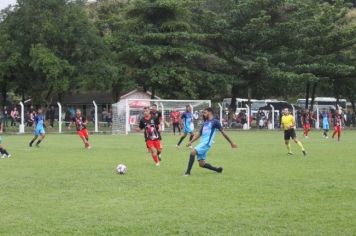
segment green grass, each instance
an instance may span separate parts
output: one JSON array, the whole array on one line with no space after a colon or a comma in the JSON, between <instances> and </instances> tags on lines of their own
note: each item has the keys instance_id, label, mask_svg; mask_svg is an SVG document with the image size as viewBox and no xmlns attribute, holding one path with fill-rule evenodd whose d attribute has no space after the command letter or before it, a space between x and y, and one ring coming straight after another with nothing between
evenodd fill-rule
<instances>
[{"instance_id":1,"label":"green grass","mask_svg":"<svg viewBox=\"0 0 356 236\"><path fill-rule=\"evenodd\" d=\"M48 135L39 149L27 147L30 136L3 136L3 144L12 154L13 158L0 160L0 235L264 235L356 235L356 151L355 144L356 132L352 131L344 132L341 143L321 139L321 132L313 131L309 140L303 140L309 154L307 158L303 158L297 145L292 145L295 156L287 156L281 132L240 132L229 133L240 147L233 151L219 133L206 161L212 164L224 166L224 174L218 174L199 168L196 162L190 177L183 177L189 154L189 149L176 150L174 146L178 138L171 135L164 135L164 159L160 167L154 166L152 159L146 151L142 135L121 136L101 135L91 136L92 150L85 150L77 135ZM128 165L128 174L121 176L114 173L115 166L120 163Z\"/></svg>"}]
</instances>

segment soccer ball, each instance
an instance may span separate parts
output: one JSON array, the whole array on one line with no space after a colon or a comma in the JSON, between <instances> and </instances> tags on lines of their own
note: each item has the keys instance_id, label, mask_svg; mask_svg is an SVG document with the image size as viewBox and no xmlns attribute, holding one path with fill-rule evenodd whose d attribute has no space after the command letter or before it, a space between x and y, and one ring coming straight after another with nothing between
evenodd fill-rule
<instances>
[{"instance_id":1,"label":"soccer ball","mask_svg":"<svg viewBox=\"0 0 356 236\"><path fill-rule=\"evenodd\" d=\"M124 164L120 164L116 167L117 173L122 175L126 173L127 172L127 168Z\"/></svg>"}]
</instances>

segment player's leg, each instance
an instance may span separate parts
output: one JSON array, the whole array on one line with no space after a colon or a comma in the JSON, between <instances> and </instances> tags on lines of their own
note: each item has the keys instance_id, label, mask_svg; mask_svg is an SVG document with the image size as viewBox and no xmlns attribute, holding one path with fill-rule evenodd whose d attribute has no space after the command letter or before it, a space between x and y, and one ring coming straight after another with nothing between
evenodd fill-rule
<instances>
[{"instance_id":1,"label":"player's leg","mask_svg":"<svg viewBox=\"0 0 356 236\"><path fill-rule=\"evenodd\" d=\"M86 148L90 149L91 147L89 141L89 135L87 129L85 129L84 134L85 141L86 145L85 143Z\"/></svg>"},{"instance_id":2,"label":"player's leg","mask_svg":"<svg viewBox=\"0 0 356 236\"><path fill-rule=\"evenodd\" d=\"M337 128L338 140L340 143L341 133L341 126L339 126Z\"/></svg>"},{"instance_id":3,"label":"player's leg","mask_svg":"<svg viewBox=\"0 0 356 236\"><path fill-rule=\"evenodd\" d=\"M332 135L332 138L334 138L334 137L337 133L337 126L335 126L334 129L334 131Z\"/></svg>"},{"instance_id":4,"label":"player's leg","mask_svg":"<svg viewBox=\"0 0 356 236\"><path fill-rule=\"evenodd\" d=\"M45 137L45 133L43 132L44 133L40 133L40 135L39 139L36 144L36 147L39 147L39 145L43 140Z\"/></svg>"},{"instance_id":5,"label":"player's leg","mask_svg":"<svg viewBox=\"0 0 356 236\"><path fill-rule=\"evenodd\" d=\"M209 151L210 147L204 144L199 144L199 145L195 147L195 149L197 153L197 157L199 164L200 167L204 168L220 173L224 170L223 169L222 167L215 167L205 161L207 156L207 152Z\"/></svg>"},{"instance_id":6,"label":"player's leg","mask_svg":"<svg viewBox=\"0 0 356 236\"><path fill-rule=\"evenodd\" d=\"M152 157L157 167L158 166L160 165L160 162L158 158L157 150L154 146L150 146Z\"/></svg>"},{"instance_id":7,"label":"player's leg","mask_svg":"<svg viewBox=\"0 0 356 236\"><path fill-rule=\"evenodd\" d=\"M175 136L176 132L176 123L173 123L173 133Z\"/></svg>"},{"instance_id":8,"label":"player's leg","mask_svg":"<svg viewBox=\"0 0 356 236\"><path fill-rule=\"evenodd\" d=\"M38 134L35 133L34 138L30 141L29 145L31 148L34 142L35 142L38 137Z\"/></svg>"},{"instance_id":9,"label":"player's leg","mask_svg":"<svg viewBox=\"0 0 356 236\"><path fill-rule=\"evenodd\" d=\"M179 134L180 136L181 134L181 128L179 123L177 123L177 127Z\"/></svg>"},{"instance_id":10,"label":"player's leg","mask_svg":"<svg viewBox=\"0 0 356 236\"><path fill-rule=\"evenodd\" d=\"M304 147L302 143L298 140L296 136L295 131L291 134L291 136L293 140L301 149L304 156L306 155L306 152Z\"/></svg>"},{"instance_id":11,"label":"player's leg","mask_svg":"<svg viewBox=\"0 0 356 236\"><path fill-rule=\"evenodd\" d=\"M191 170L193 166L195 159L196 154L197 156L197 151L194 149L193 149L190 154L189 161L188 160L188 165L187 169L185 173L185 176L189 176L191 174Z\"/></svg>"},{"instance_id":12,"label":"player's leg","mask_svg":"<svg viewBox=\"0 0 356 236\"><path fill-rule=\"evenodd\" d=\"M288 130L285 130L284 133L284 140L288 153L288 155L293 155L291 148L291 146L289 142L290 138L290 134Z\"/></svg>"},{"instance_id":13,"label":"player's leg","mask_svg":"<svg viewBox=\"0 0 356 236\"><path fill-rule=\"evenodd\" d=\"M188 133L186 132L184 132L176 146L178 148L182 142L186 137Z\"/></svg>"},{"instance_id":14,"label":"player's leg","mask_svg":"<svg viewBox=\"0 0 356 236\"><path fill-rule=\"evenodd\" d=\"M9 157L7 158L11 157L11 153L10 155L5 148L0 144L0 152L2 156L0 157L2 158L4 158ZM1 139L0 142L1 144Z\"/></svg>"},{"instance_id":15,"label":"player's leg","mask_svg":"<svg viewBox=\"0 0 356 236\"><path fill-rule=\"evenodd\" d=\"M190 132L190 136L189 141L191 141L193 139L194 135L194 133L192 132Z\"/></svg>"}]
</instances>

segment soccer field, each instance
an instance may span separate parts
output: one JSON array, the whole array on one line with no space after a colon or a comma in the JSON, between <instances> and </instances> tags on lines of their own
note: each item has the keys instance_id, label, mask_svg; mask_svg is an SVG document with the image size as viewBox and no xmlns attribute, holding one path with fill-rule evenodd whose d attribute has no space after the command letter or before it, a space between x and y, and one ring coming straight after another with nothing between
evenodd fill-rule
<instances>
[{"instance_id":1,"label":"soccer field","mask_svg":"<svg viewBox=\"0 0 356 236\"><path fill-rule=\"evenodd\" d=\"M321 132L313 131L308 140L302 140L309 155L304 159L297 145L292 144L293 156L287 156L282 132L272 132L228 132L239 148L234 151L219 133L208 155L207 162L224 168L224 173L218 174L198 167L198 162L194 165L191 176L183 177L189 155L189 148L176 149L175 144L178 138L170 134L163 137L164 152L161 166L156 167L146 150L142 135L121 136L101 135L90 136L93 149L85 150L81 141L76 135L48 135L40 148L28 148L29 136L3 136L3 144L13 156L9 159L0 159L0 235L7 235L356 235L356 132L350 131L343 133L341 143L321 138ZM121 176L115 173L115 168L120 162L128 166L127 174Z\"/></svg>"}]
</instances>

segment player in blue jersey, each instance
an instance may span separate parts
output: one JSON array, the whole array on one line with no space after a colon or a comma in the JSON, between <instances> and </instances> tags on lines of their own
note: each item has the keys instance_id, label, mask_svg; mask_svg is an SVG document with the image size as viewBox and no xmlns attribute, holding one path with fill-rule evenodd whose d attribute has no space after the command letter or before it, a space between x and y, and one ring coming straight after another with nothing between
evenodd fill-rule
<instances>
[{"instance_id":1,"label":"player in blue jersey","mask_svg":"<svg viewBox=\"0 0 356 236\"><path fill-rule=\"evenodd\" d=\"M329 119L328 114L327 112L323 112L322 115L322 119L323 131L323 135L326 139L328 138L328 134L327 134L329 130Z\"/></svg>"},{"instance_id":2,"label":"player in blue jersey","mask_svg":"<svg viewBox=\"0 0 356 236\"><path fill-rule=\"evenodd\" d=\"M213 109L209 107L204 110L203 113L204 122L200 130L200 132L196 134L192 140L188 142L187 146L191 146L193 142L200 138L200 143L196 146L194 148L191 152L189 160L188 167L185 173L185 176L189 176L193 165L195 160L196 155L200 167L215 171L222 174L223 168L221 167L215 167L205 162L207 153L211 147L217 130L219 130L227 141L229 142L232 148L237 148L237 146L228 136L224 131L220 123L217 119L214 119Z\"/></svg>"},{"instance_id":3,"label":"player in blue jersey","mask_svg":"<svg viewBox=\"0 0 356 236\"><path fill-rule=\"evenodd\" d=\"M37 115L35 116L34 129L34 137L29 144L29 145L31 148L33 144L39 136L41 136L40 137L36 144L36 147L39 147L39 145L45 137L45 119L42 113L42 109L39 109Z\"/></svg>"},{"instance_id":4,"label":"player in blue jersey","mask_svg":"<svg viewBox=\"0 0 356 236\"><path fill-rule=\"evenodd\" d=\"M181 116L181 120L183 128L183 134L180 139L176 146L178 148L187 135L190 134L190 141L193 139L194 133L193 134L194 130L193 120L192 107L189 105L186 106L186 110Z\"/></svg>"}]
</instances>

